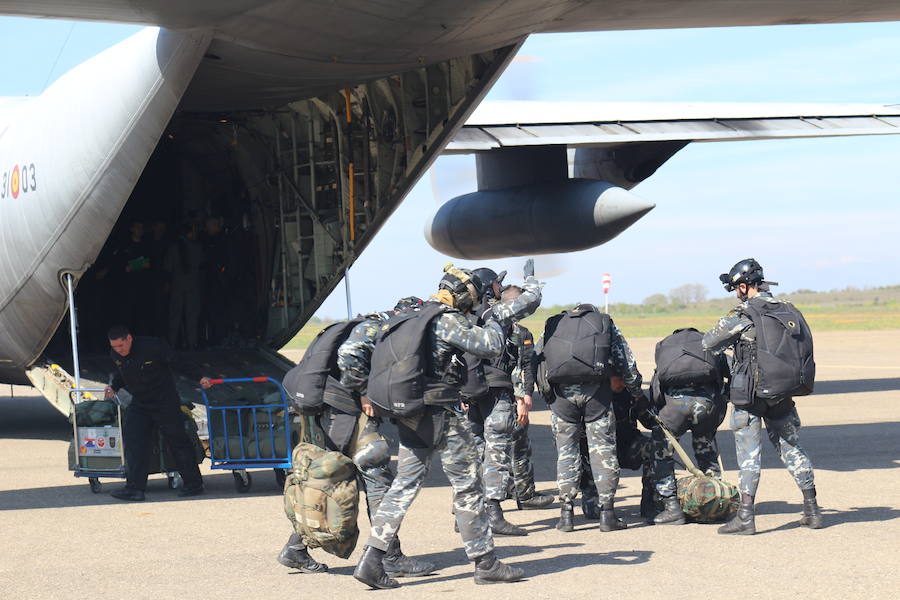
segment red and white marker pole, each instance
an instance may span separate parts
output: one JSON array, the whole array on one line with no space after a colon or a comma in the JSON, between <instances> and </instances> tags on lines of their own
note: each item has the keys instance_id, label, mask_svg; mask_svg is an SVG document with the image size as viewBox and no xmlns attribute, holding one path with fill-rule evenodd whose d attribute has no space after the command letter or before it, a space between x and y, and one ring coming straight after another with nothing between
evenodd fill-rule
<instances>
[{"instance_id":1,"label":"red and white marker pole","mask_svg":"<svg viewBox=\"0 0 900 600\"><path fill-rule=\"evenodd\" d=\"M611 282L611 277L609 273L604 273L602 277L602 286L604 295L605 303L605 311L608 315L609 311L609 304L608 300L609 290Z\"/></svg>"}]
</instances>

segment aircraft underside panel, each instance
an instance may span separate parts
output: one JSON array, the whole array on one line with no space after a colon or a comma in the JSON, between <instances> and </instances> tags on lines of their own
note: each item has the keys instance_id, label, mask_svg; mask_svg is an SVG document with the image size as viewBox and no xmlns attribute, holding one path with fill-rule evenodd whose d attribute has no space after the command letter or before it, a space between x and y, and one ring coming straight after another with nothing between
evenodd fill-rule
<instances>
[{"instance_id":1,"label":"aircraft underside panel","mask_svg":"<svg viewBox=\"0 0 900 600\"><path fill-rule=\"evenodd\" d=\"M169 126L173 144L181 144L178 153L194 170L205 163L227 164L227 176L240 181L245 223L252 222L255 277L248 273L244 284L264 286L253 294L266 314L254 336L275 349L291 339L340 281L348 267L352 264L494 82L519 45L444 61L308 99L296 101L273 110L205 113L181 111ZM214 178L211 168L198 185L209 185ZM206 197L230 193L207 188ZM202 191L187 196L204 196Z\"/></svg>"}]
</instances>

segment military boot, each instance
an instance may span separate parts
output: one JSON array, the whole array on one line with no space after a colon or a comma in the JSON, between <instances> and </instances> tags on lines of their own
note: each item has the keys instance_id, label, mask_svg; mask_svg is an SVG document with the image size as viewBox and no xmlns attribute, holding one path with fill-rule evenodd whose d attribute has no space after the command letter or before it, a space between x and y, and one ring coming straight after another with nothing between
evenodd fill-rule
<instances>
[{"instance_id":1,"label":"military boot","mask_svg":"<svg viewBox=\"0 0 900 600\"><path fill-rule=\"evenodd\" d=\"M299 534L293 533L279 555L277 559L279 563L286 567L298 570L304 573L323 573L328 571L327 565L318 562L310 556L307 549L301 540Z\"/></svg>"},{"instance_id":2,"label":"military boot","mask_svg":"<svg viewBox=\"0 0 900 600\"><path fill-rule=\"evenodd\" d=\"M588 520L600 520L600 507L598 499L596 496L582 496L581 505L583 515Z\"/></svg>"},{"instance_id":3,"label":"military boot","mask_svg":"<svg viewBox=\"0 0 900 600\"><path fill-rule=\"evenodd\" d=\"M395 537L389 546L383 560L383 566L386 574L393 577L419 577L427 575L435 571L435 565L429 562L412 558L403 554L401 548L399 538Z\"/></svg>"},{"instance_id":4,"label":"military boot","mask_svg":"<svg viewBox=\"0 0 900 600\"><path fill-rule=\"evenodd\" d=\"M819 529L823 526L820 508L817 503L816 494L816 490L814 487L808 490L802 490L803 496L803 515L800 521L800 525L813 529Z\"/></svg>"},{"instance_id":5,"label":"military boot","mask_svg":"<svg viewBox=\"0 0 900 600\"><path fill-rule=\"evenodd\" d=\"M544 508L552 504L555 496L536 492L528 498L522 499L517 498L517 507L519 510L528 509L537 509Z\"/></svg>"},{"instance_id":6,"label":"military boot","mask_svg":"<svg viewBox=\"0 0 900 600\"><path fill-rule=\"evenodd\" d=\"M654 524L654 519L658 512L655 500L653 488L645 486L642 490L640 505L640 516L644 518L645 522L649 525Z\"/></svg>"},{"instance_id":7,"label":"military boot","mask_svg":"<svg viewBox=\"0 0 900 600\"><path fill-rule=\"evenodd\" d=\"M374 589L390 589L400 587L399 583L387 575L384 569L383 562L386 552L371 546L366 546L362 556L353 574L354 578Z\"/></svg>"},{"instance_id":8,"label":"military boot","mask_svg":"<svg viewBox=\"0 0 900 600\"><path fill-rule=\"evenodd\" d=\"M753 497L742 495L742 499L741 504L736 514L726 523L718 528L718 533L723 534L752 535L756 533Z\"/></svg>"},{"instance_id":9,"label":"military boot","mask_svg":"<svg viewBox=\"0 0 900 600\"><path fill-rule=\"evenodd\" d=\"M475 568L474 579L476 584L484 584L507 583L515 582L521 580L524 576L524 569L509 566L498 560L494 552L492 551L475 559Z\"/></svg>"},{"instance_id":10,"label":"military boot","mask_svg":"<svg viewBox=\"0 0 900 600\"><path fill-rule=\"evenodd\" d=\"M604 532L626 529L627 527L626 523L616 515L612 499L601 506L600 515L600 520L599 529Z\"/></svg>"},{"instance_id":11,"label":"military boot","mask_svg":"<svg viewBox=\"0 0 900 600\"><path fill-rule=\"evenodd\" d=\"M664 510L653 519L654 524L661 524L680 525L685 524L685 515L677 496L664 498Z\"/></svg>"},{"instance_id":12,"label":"military boot","mask_svg":"<svg viewBox=\"0 0 900 600\"><path fill-rule=\"evenodd\" d=\"M499 501L495 500L487 500L485 507L491 530L495 534L499 535L518 536L527 536L527 531L507 521L504 517Z\"/></svg>"},{"instance_id":13,"label":"military boot","mask_svg":"<svg viewBox=\"0 0 900 600\"><path fill-rule=\"evenodd\" d=\"M560 518L555 528L564 532L570 532L574 531L574 509L572 501L561 502L561 509Z\"/></svg>"}]
</instances>

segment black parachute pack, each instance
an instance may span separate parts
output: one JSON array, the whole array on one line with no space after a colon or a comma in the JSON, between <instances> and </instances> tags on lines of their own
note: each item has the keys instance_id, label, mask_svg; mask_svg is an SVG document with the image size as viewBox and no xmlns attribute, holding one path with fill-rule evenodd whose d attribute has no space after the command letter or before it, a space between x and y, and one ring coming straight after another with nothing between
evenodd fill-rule
<instances>
[{"instance_id":1,"label":"black parachute pack","mask_svg":"<svg viewBox=\"0 0 900 600\"><path fill-rule=\"evenodd\" d=\"M329 325L320 332L309 346L300 362L284 376L283 385L292 405L303 414L315 414L321 411L325 403L348 413L355 414L359 413L359 406L352 393L339 383L339 370L337 364L337 351L340 346L350 335L354 327L363 321L362 317Z\"/></svg>"},{"instance_id":2,"label":"black parachute pack","mask_svg":"<svg viewBox=\"0 0 900 600\"><path fill-rule=\"evenodd\" d=\"M549 318L545 326L543 355L546 365L547 379L550 383L559 384L599 381L609 378L608 365L610 358L611 334L611 321L608 315L599 311L593 305L583 304Z\"/></svg>"},{"instance_id":3,"label":"black parachute pack","mask_svg":"<svg viewBox=\"0 0 900 600\"><path fill-rule=\"evenodd\" d=\"M382 324L373 352L367 391L371 403L388 416L403 418L418 416L423 410L426 387L426 372L430 357L425 344L428 337L428 329L431 322L445 311L445 305L434 302L426 302L420 310L401 313Z\"/></svg>"},{"instance_id":4,"label":"black parachute pack","mask_svg":"<svg viewBox=\"0 0 900 600\"><path fill-rule=\"evenodd\" d=\"M723 375L720 371L716 356L702 347L702 334L694 328L683 328L676 331L657 343L655 351L656 371L655 375L658 380L662 390L675 386L714 384L718 387Z\"/></svg>"},{"instance_id":5,"label":"black parachute pack","mask_svg":"<svg viewBox=\"0 0 900 600\"><path fill-rule=\"evenodd\" d=\"M801 312L790 302L769 302L762 299L752 299L746 305L745 314L753 321L756 338L754 363L756 368L755 396L765 400L774 400L789 396L803 396L813 393L815 377L815 366L811 331Z\"/></svg>"}]
</instances>

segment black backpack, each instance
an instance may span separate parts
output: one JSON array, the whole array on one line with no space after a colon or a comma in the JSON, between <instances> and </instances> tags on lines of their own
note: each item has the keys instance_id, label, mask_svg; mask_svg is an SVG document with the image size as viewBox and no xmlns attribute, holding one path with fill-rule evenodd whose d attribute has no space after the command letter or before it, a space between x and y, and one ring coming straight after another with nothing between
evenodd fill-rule
<instances>
[{"instance_id":1,"label":"black backpack","mask_svg":"<svg viewBox=\"0 0 900 600\"><path fill-rule=\"evenodd\" d=\"M426 386L426 372L430 357L425 344L428 337L428 328L433 319L444 313L447 306L436 302L426 302L420 310L402 313L393 317L383 324L377 338L373 352L367 391L370 402L388 416L403 418L416 416L423 411Z\"/></svg>"},{"instance_id":2,"label":"black backpack","mask_svg":"<svg viewBox=\"0 0 900 600\"><path fill-rule=\"evenodd\" d=\"M721 383L722 377L716 356L702 347L702 334L694 328L679 329L659 342L655 349L656 376L662 389L678 386L713 384L718 387Z\"/></svg>"},{"instance_id":3,"label":"black backpack","mask_svg":"<svg viewBox=\"0 0 900 600\"><path fill-rule=\"evenodd\" d=\"M815 372L812 335L808 325L800 311L789 302L772 302L750 299L744 313L753 321L756 338L756 369L755 396L762 399L769 400L790 396L804 396L812 393L814 388Z\"/></svg>"},{"instance_id":4,"label":"black backpack","mask_svg":"<svg viewBox=\"0 0 900 600\"><path fill-rule=\"evenodd\" d=\"M284 376L283 385L290 401L296 409L303 414L317 414L326 403L347 412L358 413L359 408L353 394L339 383L339 370L337 364L337 351L341 344L348 338L352 331L365 318L358 318L339 322L325 327L311 343L300 362Z\"/></svg>"},{"instance_id":5,"label":"black backpack","mask_svg":"<svg viewBox=\"0 0 900 600\"><path fill-rule=\"evenodd\" d=\"M585 304L551 317L545 325L543 354L549 382L555 384L589 382L607 379L609 374L607 368L610 357L611 333L611 321L608 315L597 310L594 306Z\"/></svg>"}]
</instances>

